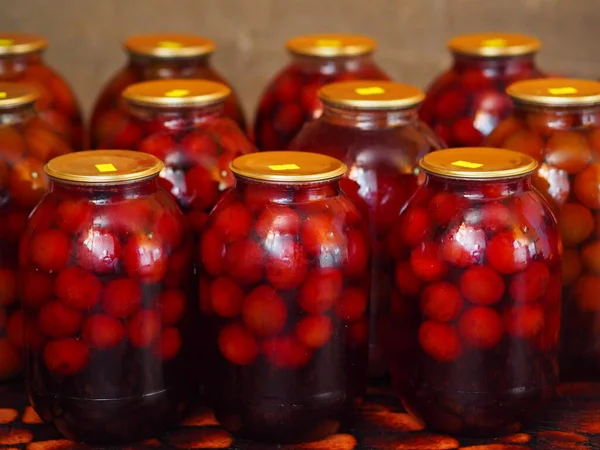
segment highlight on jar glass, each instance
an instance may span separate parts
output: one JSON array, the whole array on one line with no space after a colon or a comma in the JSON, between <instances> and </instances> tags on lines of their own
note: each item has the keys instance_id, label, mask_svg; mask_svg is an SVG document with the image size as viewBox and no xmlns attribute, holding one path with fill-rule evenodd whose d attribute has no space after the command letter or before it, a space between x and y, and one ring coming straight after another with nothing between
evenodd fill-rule
<instances>
[{"instance_id":1,"label":"highlight on jar glass","mask_svg":"<svg viewBox=\"0 0 600 450\"><path fill-rule=\"evenodd\" d=\"M228 82L216 70L211 64L210 59L216 48L215 42L207 38L188 34L145 34L132 36L124 42L123 46L128 56L128 62L108 82L101 91L94 107L90 127L90 142L97 142L121 121L123 113L119 107L122 91L129 86L139 82L162 79L198 79L219 82L227 85L233 91ZM225 101L225 113L235 121L245 131L246 123L243 111L236 93L232 91Z\"/></svg>"},{"instance_id":2,"label":"highlight on jar glass","mask_svg":"<svg viewBox=\"0 0 600 450\"><path fill-rule=\"evenodd\" d=\"M474 436L493 436L517 432L554 393L558 380L558 351L561 310L561 262L562 248L555 217L541 195L532 187L531 176L537 165L536 161L527 155L507 150L490 148L460 148L432 152L422 159L420 165L428 177L398 219L394 232L399 236L397 255L386 345L393 387L406 409L430 427L451 434Z\"/></svg>"},{"instance_id":3,"label":"highlight on jar glass","mask_svg":"<svg viewBox=\"0 0 600 450\"><path fill-rule=\"evenodd\" d=\"M231 187L235 181L228 165L235 157L255 151L254 147L235 122L225 115L224 106L231 91L224 84L209 81L176 79L151 81L131 85L121 94L127 106L127 115L111 129L111 133L98 143L99 148L126 148L151 154L164 161L165 167L160 176L159 183L168 191L176 197L194 231L199 232L207 219L208 213L216 203L222 191Z\"/></svg>"},{"instance_id":4,"label":"highlight on jar glass","mask_svg":"<svg viewBox=\"0 0 600 450\"><path fill-rule=\"evenodd\" d=\"M600 355L597 349L600 342L600 330L597 325L600 315L600 174L600 83L586 80L556 78L552 79L523 81L510 86L507 91L515 103L514 115L501 123L488 139L489 143L525 152L543 162L534 177L534 185L550 202L558 218L559 228L565 248L563 262L563 310L561 356L561 377L566 380L600 380Z\"/></svg>"},{"instance_id":5,"label":"highlight on jar glass","mask_svg":"<svg viewBox=\"0 0 600 450\"><path fill-rule=\"evenodd\" d=\"M23 33L0 33L0 81L24 83L36 90L38 95L35 107L40 117L50 124L57 132L64 136L73 150L82 150L84 143L84 131L81 111L72 89L63 78L44 62L42 54L47 46L47 41L41 36Z\"/></svg>"},{"instance_id":6,"label":"highlight on jar glass","mask_svg":"<svg viewBox=\"0 0 600 450\"><path fill-rule=\"evenodd\" d=\"M176 421L195 392L197 372L191 348L196 340L197 317L193 288L193 248L191 234L175 201L159 186L158 175L164 165L152 155L129 151L100 150L74 153L53 159L44 167L52 182L52 187L30 216L20 247L21 296L24 318L25 373L29 397L35 409L43 420L54 425L66 438L80 442L114 444L135 441L159 434Z\"/></svg>"},{"instance_id":7,"label":"highlight on jar glass","mask_svg":"<svg viewBox=\"0 0 600 450\"><path fill-rule=\"evenodd\" d=\"M358 80L388 80L389 78L373 60L372 55L377 45L376 41L366 36L339 34L319 34L299 36L288 40L286 47L292 58L291 62L282 69L270 82L260 99L254 123L254 138L259 150L278 150L286 148L305 123L317 118L321 115L322 105L318 97L318 91L323 85L337 81Z\"/></svg>"},{"instance_id":8,"label":"highlight on jar glass","mask_svg":"<svg viewBox=\"0 0 600 450\"><path fill-rule=\"evenodd\" d=\"M17 292L18 280L18 244L29 214L45 193L49 184L43 170L44 163L53 157L70 152L69 145L52 128L49 124L36 116L34 104L39 95L32 87L15 83L0 82L0 382L15 378L22 370L22 316L19 305Z\"/></svg>"},{"instance_id":9,"label":"highlight on jar glass","mask_svg":"<svg viewBox=\"0 0 600 450\"><path fill-rule=\"evenodd\" d=\"M381 314L387 314L394 265L388 241L397 238L389 233L393 222L424 177L419 175L418 162L426 153L444 147L440 139L418 118L417 109L423 101L424 93L413 86L385 81L346 81L327 85L319 90L319 97L323 104L323 113L320 118L306 125L289 146L297 150L327 154L344 162L350 168L339 184L369 222L372 265L371 304L370 363L369 371L372 378L384 375L387 371L379 338L385 322L380 319Z\"/></svg>"},{"instance_id":10,"label":"highlight on jar glass","mask_svg":"<svg viewBox=\"0 0 600 450\"><path fill-rule=\"evenodd\" d=\"M450 147L479 146L500 121L511 114L512 104L505 92L506 87L512 83L523 79L540 78L545 76L537 67L534 59L541 46L540 42L532 36L504 33L487 33L456 36L446 44L454 59L451 68L437 77L427 89L427 97L421 108L420 115L446 143Z\"/></svg>"},{"instance_id":11,"label":"highlight on jar glass","mask_svg":"<svg viewBox=\"0 0 600 450\"><path fill-rule=\"evenodd\" d=\"M358 210L340 188L340 180L347 168L342 162L328 156L294 151L256 153L235 158L231 166L236 178L236 186L226 193L211 213L200 243L199 298L202 321L200 350L209 370L203 373L205 391L221 425L234 434L257 441L292 443L316 440L336 432L350 420L364 393L367 372L368 332L369 252L367 230Z\"/></svg>"}]
</instances>

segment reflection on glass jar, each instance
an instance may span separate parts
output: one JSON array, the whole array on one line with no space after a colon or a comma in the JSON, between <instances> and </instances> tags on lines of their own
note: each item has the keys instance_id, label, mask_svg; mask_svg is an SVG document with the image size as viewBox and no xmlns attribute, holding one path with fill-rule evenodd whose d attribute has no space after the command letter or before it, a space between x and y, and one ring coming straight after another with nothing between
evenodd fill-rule
<instances>
[{"instance_id":1,"label":"reflection on glass jar","mask_svg":"<svg viewBox=\"0 0 600 450\"><path fill-rule=\"evenodd\" d=\"M518 431L554 392L558 379L558 344L561 310L561 245L555 218L548 205L532 186L531 175L538 163L527 155L493 148L464 148L431 152L420 161L428 177L398 219L394 231L397 236L396 261L387 346L393 385L407 410L425 422L429 427L449 433L473 436L506 434Z\"/></svg>"},{"instance_id":2,"label":"reflection on glass jar","mask_svg":"<svg viewBox=\"0 0 600 450\"><path fill-rule=\"evenodd\" d=\"M565 380L600 380L600 246L600 213L600 83L593 81L555 78L551 79L523 81L510 86L507 91L515 103L514 115L502 122L488 138L488 144L521 151L543 162L534 177L534 185L550 202L558 219L559 228L565 249L563 263L563 303L561 375Z\"/></svg>"},{"instance_id":3,"label":"reflection on glass jar","mask_svg":"<svg viewBox=\"0 0 600 450\"><path fill-rule=\"evenodd\" d=\"M93 111L90 127L90 141L94 147L104 139L119 122L123 113L118 109L122 91L130 85L144 81L164 79L186 79L191 78L219 82L231 86L210 64L210 58L216 47L214 42L206 38L187 34L150 34L132 36L123 43L128 56L128 63L107 84L100 93ZM239 99L232 91L225 101L225 113L235 121L242 130L246 130L246 123Z\"/></svg>"},{"instance_id":4,"label":"reflection on glass jar","mask_svg":"<svg viewBox=\"0 0 600 450\"><path fill-rule=\"evenodd\" d=\"M453 63L451 68L434 80L428 89L426 99L420 111L421 118L446 142L449 147L474 146L480 145L485 137L496 127L499 121L509 116L513 106L504 89L513 82L531 78L539 78L544 76L536 66L534 58L541 45L539 41L531 36L503 33L487 33L457 36L448 42L448 47L453 56Z\"/></svg>"},{"instance_id":5,"label":"reflection on glass jar","mask_svg":"<svg viewBox=\"0 0 600 450\"><path fill-rule=\"evenodd\" d=\"M204 372L206 393L222 426L233 433L251 439L278 443L312 441L334 433L350 419L364 393L367 373L368 329L369 253L366 227L355 207L340 189L340 179L347 167L336 159L321 155L297 152L263 152L237 158L231 165L237 179L236 186L226 194L212 212L201 240L198 253L201 259L199 290L203 337L199 346L210 371Z\"/></svg>"},{"instance_id":6,"label":"reflection on glass jar","mask_svg":"<svg viewBox=\"0 0 600 450\"><path fill-rule=\"evenodd\" d=\"M322 112L322 105L318 97L318 90L326 84L338 81L359 80L386 80L390 78L376 65L371 56L377 45L373 39L358 35L330 34L300 36L290 39L285 46L292 56L292 61L279 72L270 82L260 100L254 123L254 138L259 150L278 150L286 148L305 123L319 117Z\"/></svg>"},{"instance_id":7,"label":"reflection on glass jar","mask_svg":"<svg viewBox=\"0 0 600 450\"><path fill-rule=\"evenodd\" d=\"M342 188L368 220L371 242L372 274L371 295L370 376L382 376L386 371L379 336L384 320L380 319L381 314L387 312L391 289L390 276L394 266L388 240L395 237L389 235L391 225L424 177L419 176L418 162L426 153L443 147L442 143L426 125L417 118L417 110L424 97L423 92L411 86L384 81L347 81L327 85L319 91L319 97L324 106L323 115L317 120L307 124L289 146L293 149L325 154L340 159L350 168L341 182Z\"/></svg>"},{"instance_id":8,"label":"reflection on glass jar","mask_svg":"<svg viewBox=\"0 0 600 450\"><path fill-rule=\"evenodd\" d=\"M32 213L20 245L20 269L23 279L21 294L24 318L25 373L30 398L35 409L44 420L54 424L63 435L72 440L93 443L118 444L158 435L176 420L193 395L196 387L196 365L190 346L196 340L197 324L192 293L193 255L191 234L175 201L159 186L157 176L164 165L155 157L135 152L107 150L75 153L54 159L44 168L52 180L52 188Z\"/></svg>"}]
</instances>

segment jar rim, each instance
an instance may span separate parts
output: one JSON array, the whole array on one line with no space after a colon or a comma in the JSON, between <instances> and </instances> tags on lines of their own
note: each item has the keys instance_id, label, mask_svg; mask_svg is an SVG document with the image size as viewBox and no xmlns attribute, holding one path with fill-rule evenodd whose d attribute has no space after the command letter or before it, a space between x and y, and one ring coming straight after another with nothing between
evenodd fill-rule
<instances>
[{"instance_id":1,"label":"jar rim","mask_svg":"<svg viewBox=\"0 0 600 450\"><path fill-rule=\"evenodd\" d=\"M529 35L514 33L478 33L455 36L447 42L447 47L450 51L461 54L484 57L496 57L517 56L530 54L539 51L542 44L537 38Z\"/></svg>"},{"instance_id":2,"label":"jar rim","mask_svg":"<svg viewBox=\"0 0 600 450\"><path fill-rule=\"evenodd\" d=\"M331 57L358 56L371 53L377 48L377 41L367 36L354 34L347 34L332 33L328 34L312 34L293 37L286 42L286 49L293 54L318 57L326 58Z\"/></svg>"},{"instance_id":3,"label":"jar rim","mask_svg":"<svg viewBox=\"0 0 600 450\"><path fill-rule=\"evenodd\" d=\"M0 82L0 109L5 109L32 104L39 98L39 92L34 88L20 83L8 82Z\"/></svg>"},{"instance_id":4,"label":"jar rim","mask_svg":"<svg viewBox=\"0 0 600 450\"><path fill-rule=\"evenodd\" d=\"M600 83L592 80L577 79L571 78L544 78L519 81L512 84L507 87L506 92L513 100L532 104L550 106L583 106L596 104L600 104Z\"/></svg>"},{"instance_id":5,"label":"jar rim","mask_svg":"<svg viewBox=\"0 0 600 450\"><path fill-rule=\"evenodd\" d=\"M231 94L231 89L224 84L212 81L195 79L168 79L164 80L158 80L146 81L130 85L123 91L121 95L127 102L142 105L168 107L201 106L222 102Z\"/></svg>"},{"instance_id":6,"label":"jar rim","mask_svg":"<svg viewBox=\"0 0 600 450\"><path fill-rule=\"evenodd\" d=\"M190 34L176 33L164 33L162 34L142 34L129 37L123 44L126 51L133 54L168 59L197 57L211 54L215 51L216 45L213 41L207 38Z\"/></svg>"},{"instance_id":7,"label":"jar rim","mask_svg":"<svg viewBox=\"0 0 600 450\"><path fill-rule=\"evenodd\" d=\"M22 54L26 54L40 51L46 48L48 44L45 38L36 34L12 32L13 33L0 33L0 56Z\"/></svg>"},{"instance_id":8,"label":"jar rim","mask_svg":"<svg viewBox=\"0 0 600 450\"><path fill-rule=\"evenodd\" d=\"M416 106L423 102L425 98L425 94L422 90L410 85L388 81L372 80L360 80L356 81L345 81L328 84L324 86L319 90L318 95L322 102L329 105L361 109L404 109Z\"/></svg>"}]
</instances>

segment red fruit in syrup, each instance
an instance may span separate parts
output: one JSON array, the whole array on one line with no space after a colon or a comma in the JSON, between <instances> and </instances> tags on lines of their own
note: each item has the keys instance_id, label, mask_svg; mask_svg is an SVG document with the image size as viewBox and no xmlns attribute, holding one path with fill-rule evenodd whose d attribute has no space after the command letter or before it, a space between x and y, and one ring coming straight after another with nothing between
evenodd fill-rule
<instances>
[{"instance_id":1,"label":"red fruit in syrup","mask_svg":"<svg viewBox=\"0 0 600 450\"><path fill-rule=\"evenodd\" d=\"M312 349L317 349L323 347L331 338L333 334L333 327L331 319L327 316L323 315L314 316L310 315L301 319L296 327L295 333L298 340L306 347Z\"/></svg>"},{"instance_id":2,"label":"red fruit in syrup","mask_svg":"<svg viewBox=\"0 0 600 450\"><path fill-rule=\"evenodd\" d=\"M301 308L305 311L312 314L320 314L329 311L340 295L342 290L343 281L343 277L340 271L336 269L326 268L328 269L319 269L310 273L301 287L299 294L299 303Z\"/></svg>"},{"instance_id":3,"label":"red fruit in syrup","mask_svg":"<svg viewBox=\"0 0 600 450\"><path fill-rule=\"evenodd\" d=\"M102 229L90 229L79 237L74 251L77 256L78 263L85 269L101 274L108 274L114 272L118 264L122 253L122 249L120 241L112 232Z\"/></svg>"},{"instance_id":4,"label":"red fruit in syrup","mask_svg":"<svg viewBox=\"0 0 600 450\"><path fill-rule=\"evenodd\" d=\"M429 320L422 323L419 329L419 343L424 352L436 360L443 362L449 362L459 357L462 353L462 347L457 333L454 327L444 324Z\"/></svg>"},{"instance_id":5,"label":"red fruit in syrup","mask_svg":"<svg viewBox=\"0 0 600 450\"><path fill-rule=\"evenodd\" d=\"M210 294L212 311L222 317L231 318L240 314L242 309L242 304L244 300L244 291L230 278L222 276L215 279L212 283L210 289Z\"/></svg>"},{"instance_id":6,"label":"red fruit in syrup","mask_svg":"<svg viewBox=\"0 0 600 450\"><path fill-rule=\"evenodd\" d=\"M311 356L311 352L293 337L287 336L285 337L279 337L268 340L263 343L263 351L268 361L276 367L282 369L299 369L307 364Z\"/></svg>"},{"instance_id":7,"label":"red fruit in syrup","mask_svg":"<svg viewBox=\"0 0 600 450\"><path fill-rule=\"evenodd\" d=\"M159 303L160 312L163 324L167 326L175 325L180 322L184 315L186 307L186 300L185 295L181 290L175 289L171 289L161 292L158 303Z\"/></svg>"},{"instance_id":8,"label":"red fruit in syrup","mask_svg":"<svg viewBox=\"0 0 600 450\"><path fill-rule=\"evenodd\" d=\"M126 318L140 309L142 301L142 289L136 281L128 278L110 280L105 287L102 296L102 303L104 311L115 318Z\"/></svg>"},{"instance_id":9,"label":"red fruit in syrup","mask_svg":"<svg viewBox=\"0 0 600 450\"><path fill-rule=\"evenodd\" d=\"M257 336L271 336L280 332L285 325L287 318L287 311L285 303L272 287L267 285L262 285L257 287L249 293L244 301L242 309L242 314L246 327Z\"/></svg>"},{"instance_id":10,"label":"red fruit in syrup","mask_svg":"<svg viewBox=\"0 0 600 450\"><path fill-rule=\"evenodd\" d=\"M174 358L178 355L182 345L182 341L181 334L177 328L173 327L163 328L160 338L153 349L155 355L165 362Z\"/></svg>"},{"instance_id":11,"label":"red fruit in syrup","mask_svg":"<svg viewBox=\"0 0 600 450\"><path fill-rule=\"evenodd\" d=\"M540 333L544 327L545 318L542 306L538 303L529 303L521 305L509 307L504 313L504 322L507 332L512 336L517 338L530 339L534 337Z\"/></svg>"},{"instance_id":12,"label":"red fruit in syrup","mask_svg":"<svg viewBox=\"0 0 600 450\"><path fill-rule=\"evenodd\" d=\"M66 265L69 259L70 253L70 240L67 234L59 230L54 229L50 229L34 234L30 243L30 257L32 262L42 270L49 272L58 271Z\"/></svg>"},{"instance_id":13,"label":"red fruit in syrup","mask_svg":"<svg viewBox=\"0 0 600 450\"><path fill-rule=\"evenodd\" d=\"M256 233L261 239L265 239L271 235L287 235L294 236L300 231L301 221L297 213L292 209L286 206L280 205L268 205L258 217L254 226Z\"/></svg>"},{"instance_id":14,"label":"red fruit in syrup","mask_svg":"<svg viewBox=\"0 0 600 450\"><path fill-rule=\"evenodd\" d=\"M249 210L243 204L236 202L220 208L215 211L212 227L222 236L225 243L228 244L238 240L247 236L251 228L252 222L252 216Z\"/></svg>"},{"instance_id":15,"label":"red fruit in syrup","mask_svg":"<svg viewBox=\"0 0 600 450\"><path fill-rule=\"evenodd\" d=\"M359 229L349 229L346 233L348 254L343 266L345 273L349 276L360 276L364 274L369 258L369 246L365 236Z\"/></svg>"},{"instance_id":16,"label":"red fruit in syrup","mask_svg":"<svg viewBox=\"0 0 600 450\"><path fill-rule=\"evenodd\" d=\"M458 326L460 336L467 345L477 348L484 349L488 349L497 345L501 340L503 333L503 324L502 319L498 313L493 308L482 306L476 306L467 309L461 316Z\"/></svg>"},{"instance_id":17,"label":"red fruit in syrup","mask_svg":"<svg viewBox=\"0 0 600 450\"><path fill-rule=\"evenodd\" d=\"M421 280L429 282L437 281L444 277L447 271L447 264L441 260L439 247L436 243L427 242L429 243L424 243L412 250L410 260L412 269L415 275Z\"/></svg>"},{"instance_id":18,"label":"red fruit in syrup","mask_svg":"<svg viewBox=\"0 0 600 450\"><path fill-rule=\"evenodd\" d=\"M260 245L252 239L244 239L235 242L227 248L226 259L226 265L228 274L239 284L244 286L256 283L262 279L265 262L265 255Z\"/></svg>"},{"instance_id":19,"label":"red fruit in syrup","mask_svg":"<svg viewBox=\"0 0 600 450\"><path fill-rule=\"evenodd\" d=\"M335 305L335 311L337 316L349 322L355 322L364 316L367 309L368 303L367 295L364 290L356 287L351 287L344 290L341 296Z\"/></svg>"},{"instance_id":20,"label":"red fruit in syrup","mask_svg":"<svg viewBox=\"0 0 600 450\"><path fill-rule=\"evenodd\" d=\"M221 354L230 362L237 365L248 365L255 361L258 351L258 345L253 335L241 324L229 324L219 331L218 344Z\"/></svg>"},{"instance_id":21,"label":"red fruit in syrup","mask_svg":"<svg viewBox=\"0 0 600 450\"><path fill-rule=\"evenodd\" d=\"M444 260L457 267L463 268L479 262L483 257L486 244L486 237L485 232L481 229L472 227L462 223L461 225L451 230L444 236L441 249Z\"/></svg>"},{"instance_id":22,"label":"red fruit in syrup","mask_svg":"<svg viewBox=\"0 0 600 450\"><path fill-rule=\"evenodd\" d=\"M283 237L275 237L271 239L266 242L267 251L266 276L268 281L277 289L293 289L299 286L303 282L307 272L307 260L303 246L289 238Z\"/></svg>"},{"instance_id":23,"label":"red fruit in syrup","mask_svg":"<svg viewBox=\"0 0 600 450\"><path fill-rule=\"evenodd\" d=\"M331 253L344 245L345 240L344 235L340 229L336 226L334 218L330 215L325 213L311 215L303 221L302 226L301 235L302 241L307 252L311 255L317 255L323 253Z\"/></svg>"},{"instance_id":24,"label":"red fruit in syrup","mask_svg":"<svg viewBox=\"0 0 600 450\"><path fill-rule=\"evenodd\" d=\"M218 276L224 272L225 268L225 264L226 244L217 232L213 228L209 228L201 237L200 250L200 257L204 268L211 276Z\"/></svg>"},{"instance_id":25,"label":"red fruit in syrup","mask_svg":"<svg viewBox=\"0 0 600 450\"><path fill-rule=\"evenodd\" d=\"M427 285L421 293L419 305L422 313L427 318L440 322L449 322L455 320L460 314L463 308L463 300L457 287L450 283L441 281Z\"/></svg>"},{"instance_id":26,"label":"red fruit in syrup","mask_svg":"<svg viewBox=\"0 0 600 450\"><path fill-rule=\"evenodd\" d=\"M523 270L528 266L530 259L529 249L530 239L523 235L517 235L518 230L514 232L509 231L497 234L488 242L486 250L486 257L490 266L497 271L503 274L511 274Z\"/></svg>"},{"instance_id":27,"label":"red fruit in syrup","mask_svg":"<svg viewBox=\"0 0 600 450\"><path fill-rule=\"evenodd\" d=\"M410 263L405 261L401 261L396 264L394 274L394 278L396 287L401 294L412 296L417 295L421 286L421 281L416 276Z\"/></svg>"},{"instance_id":28,"label":"red fruit in syrup","mask_svg":"<svg viewBox=\"0 0 600 450\"><path fill-rule=\"evenodd\" d=\"M44 361L50 372L65 376L73 375L79 373L87 366L89 359L89 351L86 345L80 340L73 338L65 338L49 341L44 348Z\"/></svg>"},{"instance_id":29,"label":"red fruit in syrup","mask_svg":"<svg viewBox=\"0 0 600 450\"><path fill-rule=\"evenodd\" d=\"M156 340L160 333L161 327L161 322L159 314L153 310L141 310L130 319L127 324L127 332L129 339L133 346L140 348L147 348Z\"/></svg>"},{"instance_id":30,"label":"red fruit in syrup","mask_svg":"<svg viewBox=\"0 0 600 450\"><path fill-rule=\"evenodd\" d=\"M0 307L6 307L10 305L17 301L17 276L16 271L11 270L7 269L0 269Z\"/></svg>"},{"instance_id":31,"label":"red fruit in syrup","mask_svg":"<svg viewBox=\"0 0 600 450\"><path fill-rule=\"evenodd\" d=\"M64 305L61 301L54 300L44 304L39 312L38 319L38 326L41 332L51 337L66 337L77 334L82 320L82 312L72 309Z\"/></svg>"},{"instance_id":32,"label":"red fruit in syrup","mask_svg":"<svg viewBox=\"0 0 600 450\"><path fill-rule=\"evenodd\" d=\"M164 277L167 271L168 256L161 240L151 234L143 234L130 237L123 250L123 262L125 270L130 277L139 279L143 282L150 283L155 283L161 281Z\"/></svg>"},{"instance_id":33,"label":"red fruit in syrup","mask_svg":"<svg viewBox=\"0 0 600 450\"><path fill-rule=\"evenodd\" d=\"M476 266L468 269L463 273L460 279L460 290L465 299L475 304L484 305L490 305L499 301L503 296L505 289L505 284L503 279L498 273L486 266Z\"/></svg>"},{"instance_id":34,"label":"red fruit in syrup","mask_svg":"<svg viewBox=\"0 0 600 450\"><path fill-rule=\"evenodd\" d=\"M509 291L510 295L515 301L524 303L533 302L540 298L545 293L550 281L550 272L548 268L544 263L538 262L534 262L524 271L516 274L512 276L509 286Z\"/></svg>"},{"instance_id":35,"label":"red fruit in syrup","mask_svg":"<svg viewBox=\"0 0 600 450\"><path fill-rule=\"evenodd\" d=\"M102 283L94 274L85 270L78 266L71 266L60 271L55 282L54 288L54 292L58 298L71 308L85 310L89 309L95 306L99 300L102 289Z\"/></svg>"},{"instance_id":36,"label":"red fruit in syrup","mask_svg":"<svg viewBox=\"0 0 600 450\"><path fill-rule=\"evenodd\" d=\"M398 231L405 245L410 247L414 247L423 242L429 240L432 236L433 230L432 225L432 220L426 208L422 207L418 207L407 210L401 217Z\"/></svg>"},{"instance_id":37,"label":"red fruit in syrup","mask_svg":"<svg viewBox=\"0 0 600 450\"><path fill-rule=\"evenodd\" d=\"M82 334L83 339L91 348L95 348L103 350L113 348L121 342L124 336L124 329L121 321L105 314L94 314L87 318L83 325Z\"/></svg>"},{"instance_id":38,"label":"red fruit in syrup","mask_svg":"<svg viewBox=\"0 0 600 450\"><path fill-rule=\"evenodd\" d=\"M491 202L483 205L481 209L481 218L480 222L482 227L489 233L496 233L504 230L510 227L515 221L515 220L511 211L508 207L501 203L497 202Z\"/></svg>"},{"instance_id":39,"label":"red fruit in syrup","mask_svg":"<svg viewBox=\"0 0 600 450\"><path fill-rule=\"evenodd\" d=\"M93 209L93 205L84 201L78 200L64 200L58 205L56 213L56 224L64 231L71 234L75 233L79 230L84 228L89 223Z\"/></svg>"}]
</instances>

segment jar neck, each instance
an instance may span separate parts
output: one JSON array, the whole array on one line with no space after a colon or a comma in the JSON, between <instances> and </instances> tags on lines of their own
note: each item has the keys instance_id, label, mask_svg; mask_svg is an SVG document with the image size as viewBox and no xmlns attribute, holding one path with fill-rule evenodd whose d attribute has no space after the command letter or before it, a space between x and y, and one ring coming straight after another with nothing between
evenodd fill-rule
<instances>
[{"instance_id":1,"label":"jar neck","mask_svg":"<svg viewBox=\"0 0 600 450\"><path fill-rule=\"evenodd\" d=\"M336 57L320 57L292 54L292 64L298 67L301 71L308 72L316 72L324 74L331 74L343 71L352 72L357 71L362 67L368 64L372 64L372 55L368 54L352 56Z\"/></svg>"},{"instance_id":2,"label":"jar neck","mask_svg":"<svg viewBox=\"0 0 600 450\"><path fill-rule=\"evenodd\" d=\"M174 107L167 108L159 106L150 106L128 103L127 108L132 117L143 122L160 121L163 127L168 129L177 130L196 127L208 121L224 116L224 110L225 104L224 101L202 106L196 106Z\"/></svg>"},{"instance_id":3,"label":"jar neck","mask_svg":"<svg viewBox=\"0 0 600 450\"><path fill-rule=\"evenodd\" d=\"M488 71L494 74L501 72L506 75L514 74L525 71L532 71L536 70L535 57L535 53L523 55L502 57L493 57L473 56L453 53L453 69L458 72L475 69L482 71Z\"/></svg>"},{"instance_id":4,"label":"jar neck","mask_svg":"<svg viewBox=\"0 0 600 450\"><path fill-rule=\"evenodd\" d=\"M0 109L0 125L7 126L19 124L26 122L32 119L36 114L34 107L34 102L29 104L23 105L15 107Z\"/></svg>"},{"instance_id":5,"label":"jar neck","mask_svg":"<svg viewBox=\"0 0 600 450\"><path fill-rule=\"evenodd\" d=\"M487 180L460 179L446 178L432 174L427 174L424 185L435 191L449 191L466 198L470 200L497 200L522 194L524 192L532 190L532 185L531 174L512 178L491 179Z\"/></svg>"},{"instance_id":6,"label":"jar neck","mask_svg":"<svg viewBox=\"0 0 600 450\"><path fill-rule=\"evenodd\" d=\"M173 69L176 68L180 70L177 76L185 78L188 75L192 76L196 72L199 67L208 67L211 54L194 57L178 58L160 58L130 53L128 64L135 69L143 72L147 70L153 75L151 78L165 78L173 78ZM189 69L189 73L185 72Z\"/></svg>"},{"instance_id":7,"label":"jar neck","mask_svg":"<svg viewBox=\"0 0 600 450\"><path fill-rule=\"evenodd\" d=\"M522 103L518 101L514 103L514 116L518 119L534 126L542 126L550 129L567 130L591 126L596 127L600 127L600 105L562 107Z\"/></svg>"},{"instance_id":8,"label":"jar neck","mask_svg":"<svg viewBox=\"0 0 600 450\"><path fill-rule=\"evenodd\" d=\"M259 199L261 203L266 203L270 202L284 204L288 204L298 202L310 202L312 199L317 200L321 200L338 196L341 191L339 178L318 182L295 183L275 182L266 182L258 180L253 180L241 177L236 177L236 189L248 194L248 200L252 202L254 196ZM301 195L301 201L298 196L299 192Z\"/></svg>"},{"instance_id":9,"label":"jar neck","mask_svg":"<svg viewBox=\"0 0 600 450\"><path fill-rule=\"evenodd\" d=\"M63 182L59 180L51 180L50 191L61 196L72 196L83 197L90 201L101 204L110 203L121 200L128 200L153 194L159 190L158 175L153 177L128 183L99 184L83 183L79 184Z\"/></svg>"},{"instance_id":10,"label":"jar neck","mask_svg":"<svg viewBox=\"0 0 600 450\"><path fill-rule=\"evenodd\" d=\"M323 109L322 120L335 125L349 127L364 129L371 129L388 128L410 124L418 120L418 112L416 107L406 109L382 110L374 110L354 109L344 108L328 104L324 104Z\"/></svg>"},{"instance_id":11,"label":"jar neck","mask_svg":"<svg viewBox=\"0 0 600 450\"><path fill-rule=\"evenodd\" d=\"M0 57L0 73L11 73L9 72L17 73L25 71L30 65L41 64L43 60L41 51L31 52L32 53L8 55Z\"/></svg>"}]
</instances>

